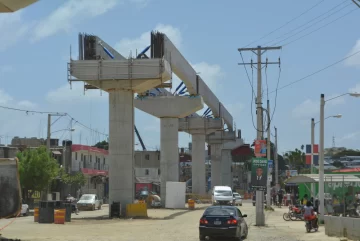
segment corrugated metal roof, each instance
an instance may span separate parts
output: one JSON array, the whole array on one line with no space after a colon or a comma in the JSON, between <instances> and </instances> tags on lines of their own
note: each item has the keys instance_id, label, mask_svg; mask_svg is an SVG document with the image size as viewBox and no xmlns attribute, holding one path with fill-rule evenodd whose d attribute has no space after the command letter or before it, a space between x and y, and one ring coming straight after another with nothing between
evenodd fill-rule
<instances>
[{"instance_id":1,"label":"corrugated metal roof","mask_svg":"<svg viewBox=\"0 0 360 241\"><path fill-rule=\"evenodd\" d=\"M325 174L324 177L324 182L360 182L360 178L354 175L349 175L329 174ZM303 183L314 183L319 182L319 174L301 174L303 175L294 176L290 178L285 181L287 183L298 183L296 184Z\"/></svg>"}]
</instances>

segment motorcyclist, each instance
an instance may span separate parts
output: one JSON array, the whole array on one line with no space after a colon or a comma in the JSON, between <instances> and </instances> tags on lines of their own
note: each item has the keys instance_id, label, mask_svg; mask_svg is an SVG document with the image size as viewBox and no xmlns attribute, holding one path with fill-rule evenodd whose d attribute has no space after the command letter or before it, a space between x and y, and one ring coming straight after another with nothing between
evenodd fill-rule
<instances>
[{"instance_id":1,"label":"motorcyclist","mask_svg":"<svg viewBox=\"0 0 360 241\"><path fill-rule=\"evenodd\" d=\"M314 209L311 202L309 201L308 200L304 208L304 220L307 221L311 221L314 228L318 228L317 227L318 220L315 214Z\"/></svg>"},{"instance_id":2,"label":"motorcyclist","mask_svg":"<svg viewBox=\"0 0 360 241\"><path fill-rule=\"evenodd\" d=\"M70 204L74 207L75 211L75 214L78 215L78 209L77 205L76 200L71 194L68 194L66 198L66 201L70 203L72 203Z\"/></svg>"}]
</instances>

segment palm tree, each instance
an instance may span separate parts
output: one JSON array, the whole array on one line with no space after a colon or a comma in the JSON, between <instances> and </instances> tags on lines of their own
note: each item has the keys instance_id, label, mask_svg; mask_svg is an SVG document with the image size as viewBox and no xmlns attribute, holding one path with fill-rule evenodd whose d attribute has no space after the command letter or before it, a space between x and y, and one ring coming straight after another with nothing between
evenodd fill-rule
<instances>
[{"instance_id":1,"label":"palm tree","mask_svg":"<svg viewBox=\"0 0 360 241\"><path fill-rule=\"evenodd\" d=\"M305 166L305 153L300 150L296 148L294 151L287 152L285 155L285 158L288 159L289 163L290 166L297 169L299 174L301 169ZM304 148L303 146L300 148Z\"/></svg>"}]
</instances>

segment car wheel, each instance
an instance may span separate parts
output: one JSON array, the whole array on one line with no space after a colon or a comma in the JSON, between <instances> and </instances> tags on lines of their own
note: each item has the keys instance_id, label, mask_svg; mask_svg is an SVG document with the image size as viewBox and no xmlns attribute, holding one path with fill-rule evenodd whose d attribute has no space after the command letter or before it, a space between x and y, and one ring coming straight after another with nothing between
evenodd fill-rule
<instances>
[{"instance_id":1,"label":"car wheel","mask_svg":"<svg viewBox=\"0 0 360 241\"><path fill-rule=\"evenodd\" d=\"M242 203L239 205L242 206Z\"/></svg>"},{"instance_id":2,"label":"car wheel","mask_svg":"<svg viewBox=\"0 0 360 241\"><path fill-rule=\"evenodd\" d=\"M253 206L255 206L255 203L253 203Z\"/></svg>"},{"instance_id":3,"label":"car wheel","mask_svg":"<svg viewBox=\"0 0 360 241\"><path fill-rule=\"evenodd\" d=\"M92 207L92 211L95 211L95 203Z\"/></svg>"},{"instance_id":4,"label":"car wheel","mask_svg":"<svg viewBox=\"0 0 360 241\"><path fill-rule=\"evenodd\" d=\"M29 214L29 210L28 208L24 214L24 216L28 216Z\"/></svg>"},{"instance_id":5,"label":"car wheel","mask_svg":"<svg viewBox=\"0 0 360 241\"><path fill-rule=\"evenodd\" d=\"M101 210L102 206L101 203L98 208L98 210Z\"/></svg>"}]
</instances>

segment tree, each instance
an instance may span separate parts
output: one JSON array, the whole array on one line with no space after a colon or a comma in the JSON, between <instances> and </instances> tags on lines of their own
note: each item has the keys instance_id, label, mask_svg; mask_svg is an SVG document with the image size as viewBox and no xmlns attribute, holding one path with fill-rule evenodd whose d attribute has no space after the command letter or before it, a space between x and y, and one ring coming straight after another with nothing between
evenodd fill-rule
<instances>
[{"instance_id":1,"label":"tree","mask_svg":"<svg viewBox=\"0 0 360 241\"><path fill-rule=\"evenodd\" d=\"M332 158L336 159L344 156L360 156L360 151L358 150L347 149L347 150L342 151L337 153L332 156Z\"/></svg>"},{"instance_id":2,"label":"tree","mask_svg":"<svg viewBox=\"0 0 360 241\"><path fill-rule=\"evenodd\" d=\"M109 146L109 143L107 141L103 140L103 141L97 143L92 147L96 147L102 149L108 150Z\"/></svg>"},{"instance_id":3,"label":"tree","mask_svg":"<svg viewBox=\"0 0 360 241\"><path fill-rule=\"evenodd\" d=\"M26 149L22 152L18 153L17 156L19 160L19 171L21 187L25 196L26 201L30 198L35 191L39 191L39 192L47 190L52 181L58 176L59 169L59 165L57 161L53 158L49 154L44 146L42 146L36 149Z\"/></svg>"},{"instance_id":4,"label":"tree","mask_svg":"<svg viewBox=\"0 0 360 241\"><path fill-rule=\"evenodd\" d=\"M296 168L298 171L299 174L300 172L300 170L305 167L306 161L305 153L302 151L296 148L294 151L287 152L285 155L285 157L288 161L288 164L292 167Z\"/></svg>"},{"instance_id":5,"label":"tree","mask_svg":"<svg viewBox=\"0 0 360 241\"><path fill-rule=\"evenodd\" d=\"M72 185L77 185L81 186L85 185L86 181L86 179L83 173L82 172L78 172L74 174L67 174L64 169L65 168L61 168L60 167L58 176L61 182L65 184Z\"/></svg>"},{"instance_id":6,"label":"tree","mask_svg":"<svg viewBox=\"0 0 360 241\"><path fill-rule=\"evenodd\" d=\"M337 160L335 161L334 161L332 165L338 168L344 168L344 164L341 162Z\"/></svg>"}]
</instances>

